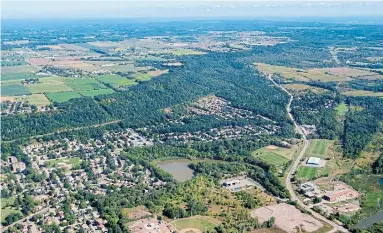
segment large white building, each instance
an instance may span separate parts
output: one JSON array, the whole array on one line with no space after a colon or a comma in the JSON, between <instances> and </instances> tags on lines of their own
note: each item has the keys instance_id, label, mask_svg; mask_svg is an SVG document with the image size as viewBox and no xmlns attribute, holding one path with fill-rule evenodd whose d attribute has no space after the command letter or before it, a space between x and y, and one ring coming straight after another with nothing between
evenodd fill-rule
<instances>
[{"instance_id":1,"label":"large white building","mask_svg":"<svg viewBox=\"0 0 383 233\"><path fill-rule=\"evenodd\" d=\"M307 164L312 165L320 166L318 165L320 165L320 158L314 157L310 157L307 162Z\"/></svg>"}]
</instances>

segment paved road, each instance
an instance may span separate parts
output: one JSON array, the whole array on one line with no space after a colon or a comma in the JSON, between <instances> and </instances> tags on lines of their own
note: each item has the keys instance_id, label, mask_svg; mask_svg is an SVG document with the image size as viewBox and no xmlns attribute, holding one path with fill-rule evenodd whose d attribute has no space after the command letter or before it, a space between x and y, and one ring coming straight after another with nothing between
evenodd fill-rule
<instances>
[{"instance_id":1,"label":"paved road","mask_svg":"<svg viewBox=\"0 0 383 233\"><path fill-rule=\"evenodd\" d=\"M304 146L294 162L290 170L287 175L286 180L286 187L290 194L292 201L296 201L298 205L302 207L306 210L310 212L313 216L327 223L334 228L327 233L334 233L339 231L344 232L349 232L348 230L323 216L316 212L310 209L310 207L304 204L297 196L293 188L291 183L291 179L293 175L298 167L302 158L310 143L306 136L296 122L291 112L291 104L293 100L293 95L287 90L282 86L277 83L272 79L272 75L267 75L268 79L288 94L290 98L289 102L286 108L289 116L299 134L301 135L304 141Z\"/></svg>"}]
</instances>

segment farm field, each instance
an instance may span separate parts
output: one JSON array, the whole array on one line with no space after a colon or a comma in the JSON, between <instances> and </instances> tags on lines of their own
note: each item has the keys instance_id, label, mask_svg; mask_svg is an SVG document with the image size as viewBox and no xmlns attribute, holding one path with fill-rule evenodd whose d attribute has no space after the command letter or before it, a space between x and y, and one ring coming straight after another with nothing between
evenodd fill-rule
<instances>
[{"instance_id":1,"label":"farm field","mask_svg":"<svg viewBox=\"0 0 383 233\"><path fill-rule=\"evenodd\" d=\"M189 49L185 49L181 50L173 51L172 54L177 56L190 55L203 55L207 53L205 52L197 51Z\"/></svg>"},{"instance_id":2,"label":"farm field","mask_svg":"<svg viewBox=\"0 0 383 233\"><path fill-rule=\"evenodd\" d=\"M90 90L82 91L78 92L83 96L92 97L100 95L111 94L115 92L112 89L108 88L106 89Z\"/></svg>"},{"instance_id":3,"label":"farm field","mask_svg":"<svg viewBox=\"0 0 383 233\"><path fill-rule=\"evenodd\" d=\"M33 104L40 107L41 106L45 106L50 104L50 102L48 98L43 94L32 94L27 96L26 99L30 104Z\"/></svg>"},{"instance_id":4,"label":"farm field","mask_svg":"<svg viewBox=\"0 0 383 233\"><path fill-rule=\"evenodd\" d=\"M107 88L106 86L99 82L95 79L91 78L68 78L64 79L65 84L71 87L73 90L78 91L83 91L92 90L103 89Z\"/></svg>"},{"instance_id":5,"label":"farm field","mask_svg":"<svg viewBox=\"0 0 383 233\"><path fill-rule=\"evenodd\" d=\"M361 90L351 90L353 91L348 91L342 92L343 95L350 96L370 96L383 97L383 92L376 92Z\"/></svg>"},{"instance_id":6,"label":"farm field","mask_svg":"<svg viewBox=\"0 0 383 233\"><path fill-rule=\"evenodd\" d=\"M324 159L328 156L328 152L329 146L332 141L323 139L311 139L310 141L310 145L307 150L305 154L306 157L316 157Z\"/></svg>"},{"instance_id":7,"label":"farm field","mask_svg":"<svg viewBox=\"0 0 383 233\"><path fill-rule=\"evenodd\" d=\"M217 225L211 221L206 219L207 218L196 216L193 217L176 220L169 223L178 230L184 230L182 229L192 228L200 230L201 232L205 232L210 229L215 229L213 228Z\"/></svg>"},{"instance_id":8,"label":"farm field","mask_svg":"<svg viewBox=\"0 0 383 233\"><path fill-rule=\"evenodd\" d=\"M149 74L145 73L144 73L139 72L134 75L134 76L137 81L147 81L151 79L151 76Z\"/></svg>"},{"instance_id":9,"label":"farm field","mask_svg":"<svg viewBox=\"0 0 383 233\"><path fill-rule=\"evenodd\" d=\"M353 78L358 78L362 79L365 77L367 78L373 76L382 76L378 74L370 71L351 68L342 67L338 68L317 68L304 70L290 67L272 65L261 63L256 63L256 66L262 71L266 73L271 74L277 73L289 80L306 81L313 81L330 82L328 81L342 82L350 80Z\"/></svg>"},{"instance_id":10,"label":"farm field","mask_svg":"<svg viewBox=\"0 0 383 233\"><path fill-rule=\"evenodd\" d=\"M1 96L16 96L27 95L31 93L26 87L20 84L2 84L1 87Z\"/></svg>"},{"instance_id":11,"label":"farm field","mask_svg":"<svg viewBox=\"0 0 383 233\"><path fill-rule=\"evenodd\" d=\"M114 74L110 74L112 75L102 75L95 77L101 82L106 83L111 85L114 87L129 86L138 84L133 80L131 80L121 76Z\"/></svg>"},{"instance_id":12,"label":"farm field","mask_svg":"<svg viewBox=\"0 0 383 233\"><path fill-rule=\"evenodd\" d=\"M106 67L109 71L116 72L123 72L125 73L130 72L134 72L136 71L135 68L134 64L133 64L127 63L129 64L119 65L118 65Z\"/></svg>"},{"instance_id":13,"label":"farm field","mask_svg":"<svg viewBox=\"0 0 383 233\"><path fill-rule=\"evenodd\" d=\"M71 91L67 92L62 92L50 93L46 93L46 96L51 100L49 101L55 102L59 102L59 103L68 101L69 100L75 98L79 98L82 96L79 93Z\"/></svg>"},{"instance_id":14,"label":"farm field","mask_svg":"<svg viewBox=\"0 0 383 233\"><path fill-rule=\"evenodd\" d=\"M298 91L297 92L310 90L314 92L315 93L321 93L325 92L325 89L311 86L309 85L297 83L293 83L295 84L284 84L283 86L287 89L294 91Z\"/></svg>"},{"instance_id":15,"label":"farm field","mask_svg":"<svg viewBox=\"0 0 383 233\"><path fill-rule=\"evenodd\" d=\"M35 84L27 84L26 86L31 93L47 93L62 92L66 92L73 91L73 90L70 86L66 85L63 81L56 79L58 80L53 80L53 79L50 81L46 81Z\"/></svg>"}]
</instances>

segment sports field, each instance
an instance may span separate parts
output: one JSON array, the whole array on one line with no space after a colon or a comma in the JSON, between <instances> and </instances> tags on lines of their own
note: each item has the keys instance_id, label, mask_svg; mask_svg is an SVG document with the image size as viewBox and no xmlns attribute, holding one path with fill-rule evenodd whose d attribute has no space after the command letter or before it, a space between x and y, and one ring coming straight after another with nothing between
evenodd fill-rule
<instances>
[{"instance_id":1,"label":"sports field","mask_svg":"<svg viewBox=\"0 0 383 233\"><path fill-rule=\"evenodd\" d=\"M79 98L82 96L79 93L70 91L68 92L64 92L50 93L46 93L46 96L53 102L59 102L59 103L68 101L69 100L75 98Z\"/></svg>"},{"instance_id":2,"label":"sports field","mask_svg":"<svg viewBox=\"0 0 383 233\"><path fill-rule=\"evenodd\" d=\"M278 167L288 162L289 160L274 152L263 152L256 158L258 158L265 162L269 164L272 164Z\"/></svg>"},{"instance_id":3,"label":"sports field","mask_svg":"<svg viewBox=\"0 0 383 233\"><path fill-rule=\"evenodd\" d=\"M306 157L316 157L324 159L328 156L328 150L329 146L332 141L323 139L313 139L311 140L310 141L310 145L307 150L305 154Z\"/></svg>"},{"instance_id":4,"label":"sports field","mask_svg":"<svg viewBox=\"0 0 383 233\"><path fill-rule=\"evenodd\" d=\"M188 229L188 227L191 231L193 228L196 229L200 230L201 232L205 232L208 230L212 230L215 228L216 224L211 221L208 220L203 217L200 217L196 216L194 217L187 218L176 220L169 223L178 230L180 231L184 229Z\"/></svg>"},{"instance_id":5,"label":"sports field","mask_svg":"<svg viewBox=\"0 0 383 233\"><path fill-rule=\"evenodd\" d=\"M102 75L95 77L101 82L109 84L114 87L127 86L136 85L137 83L133 80L131 80L121 76L113 74L109 74L111 75Z\"/></svg>"},{"instance_id":6,"label":"sports field","mask_svg":"<svg viewBox=\"0 0 383 233\"><path fill-rule=\"evenodd\" d=\"M298 178L302 178L310 180L316 177L317 177L318 168L314 167L301 166L298 171L297 176Z\"/></svg>"},{"instance_id":7,"label":"sports field","mask_svg":"<svg viewBox=\"0 0 383 233\"><path fill-rule=\"evenodd\" d=\"M115 92L112 89L108 88L107 89L103 89L93 90L80 91L79 93L83 96L93 97L98 95L111 94Z\"/></svg>"},{"instance_id":8,"label":"sports field","mask_svg":"<svg viewBox=\"0 0 383 233\"><path fill-rule=\"evenodd\" d=\"M91 78L68 78L64 79L65 84L69 86L74 90L79 91L83 91L92 90L103 89L107 88L105 85L99 82L95 79Z\"/></svg>"},{"instance_id":9,"label":"sports field","mask_svg":"<svg viewBox=\"0 0 383 233\"><path fill-rule=\"evenodd\" d=\"M78 166L80 165L82 160L80 158L76 157L72 158L63 158L51 160L44 163L44 166L48 168L50 168L55 167L58 163L62 163L71 164L73 166Z\"/></svg>"},{"instance_id":10,"label":"sports field","mask_svg":"<svg viewBox=\"0 0 383 233\"><path fill-rule=\"evenodd\" d=\"M1 96L16 96L27 95L31 93L26 87L21 84L1 84Z\"/></svg>"}]
</instances>

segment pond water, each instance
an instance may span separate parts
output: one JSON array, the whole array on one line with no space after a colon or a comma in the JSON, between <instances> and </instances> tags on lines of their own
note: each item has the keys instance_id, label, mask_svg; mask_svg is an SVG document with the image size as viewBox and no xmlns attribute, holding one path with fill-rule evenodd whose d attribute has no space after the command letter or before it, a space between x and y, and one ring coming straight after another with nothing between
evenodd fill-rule
<instances>
[{"instance_id":1,"label":"pond water","mask_svg":"<svg viewBox=\"0 0 383 233\"><path fill-rule=\"evenodd\" d=\"M364 219L361 221L356 225L355 224L355 228L360 229L366 228L371 226L375 223L377 223L383 221L383 210L368 218Z\"/></svg>"},{"instance_id":2,"label":"pond water","mask_svg":"<svg viewBox=\"0 0 383 233\"><path fill-rule=\"evenodd\" d=\"M167 172L173 175L174 179L177 181L185 181L190 179L193 178L194 174L193 175L193 170L188 167L188 164L191 162L186 160L178 161L177 160L173 161L163 162L157 165Z\"/></svg>"}]
</instances>

